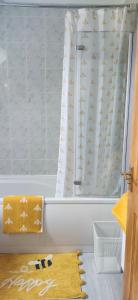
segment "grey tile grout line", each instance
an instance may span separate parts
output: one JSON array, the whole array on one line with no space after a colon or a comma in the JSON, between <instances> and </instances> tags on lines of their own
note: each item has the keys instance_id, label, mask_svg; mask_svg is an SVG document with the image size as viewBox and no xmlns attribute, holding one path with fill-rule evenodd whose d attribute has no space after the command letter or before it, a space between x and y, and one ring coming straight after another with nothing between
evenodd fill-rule
<instances>
[{"instance_id":1,"label":"grey tile grout line","mask_svg":"<svg viewBox=\"0 0 138 300\"><path fill-rule=\"evenodd\" d=\"M24 16L24 35L25 41L24 39L25 43L25 65L26 63L25 70L25 89L26 89L25 91L26 103L28 103L28 82L27 78L28 66L28 62L27 49L27 45L26 30L26 20ZM30 140L30 122L29 113L27 113L27 123L28 121L27 128L28 126L27 130L27 134L28 146L28 152L29 150L28 157L28 161L29 165L28 172L26 173L31 174L31 155Z\"/></svg>"},{"instance_id":2,"label":"grey tile grout line","mask_svg":"<svg viewBox=\"0 0 138 300\"><path fill-rule=\"evenodd\" d=\"M6 44L7 58L7 89L8 105L8 110L9 126L9 138L10 142L9 140L10 146L10 174L12 174L13 170L13 165L12 158L13 154L12 139L11 121L11 113L10 106L11 108L10 104L11 100L9 98L9 70L8 65L9 67L8 51L8 46L7 35L6 24L4 21L4 29L5 33L3 34L6 34L5 39Z\"/></svg>"}]
</instances>

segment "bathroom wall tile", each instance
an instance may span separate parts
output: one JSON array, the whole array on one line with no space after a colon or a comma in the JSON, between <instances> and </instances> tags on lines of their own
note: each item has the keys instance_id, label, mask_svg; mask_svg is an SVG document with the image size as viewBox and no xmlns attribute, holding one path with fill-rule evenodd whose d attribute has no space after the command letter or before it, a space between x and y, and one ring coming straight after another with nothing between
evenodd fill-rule
<instances>
[{"instance_id":1,"label":"bathroom wall tile","mask_svg":"<svg viewBox=\"0 0 138 300\"><path fill-rule=\"evenodd\" d=\"M36 157L40 159L41 157L40 158L41 153L43 155L42 159L44 156L44 154L46 150L46 145L47 147L46 142L47 142L46 138L45 129L44 130L40 129L38 129L35 133L35 130L31 130L30 141L30 149L31 147L33 154L34 152L33 156L34 154L35 156L35 150L32 149L36 148L36 155L36 156L40 155L38 156L40 157ZM39 133L39 137L38 135ZM39 150L40 148L40 152Z\"/></svg>"},{"instance_id":2,"label":"bathroom wall tile","mask_svg":"<svg viewBox=\"0 0 138 300\"><path fill-rule=\"evenodd\" d=\"M40 174L46 174L46 160L42 159L34 159L36 160L31 160L31 174L37 174L35 175Z\"/></svg>"},{"instance_id":3,"label":"bathroom wall tile","mask_svg":"<svg viewBox=\"0 0 138 300\"><path fill-rule=\"evenodd\" d=\"M59 124L60 123L60 119L61 103L61 94L57 94L51 93L53 94L47 94L46 99L46 104L48 115L49 120L51 118L53 119L54 117L54 120L58 120ZM52 124L54 123L53 121Z\"/></svg>"},{"instance_id":4,"label":"bathroom wall tile","mask_svg":"<svg viewBox=\"0 0 138 300\"><path fill-rule=\"evenodd\" d=\"M40 116L44 114L45 107L45 103L46 99L44 94L43 92L41 96L41 92L40 94L39 91L35 90L36 91L32 90L28 92L27 99L28 103L27 105L30 117L32 120L32 115L36 114L36 111Z\"/></svg>"},{"instance_id":5,"label":"bathroom wall tile","mask_svg":"<svg viewBox=\"0 0 138 300\"><path fill-rule=\"evenodd\" d=\"M42 82L40 82L40 85L36 80L30 79L27 81L26 88L26 93L28 101L30 104L30 106L32 102L33 105L36 105L35 107L37 107L37 103L36 102L38 98L38 101L40 101L40 104L41 106L44 100L45 86L45 80L42 80ZM38 93L39 95L40 93L40 97L37 98ZM35 111L37 111L36 109Z\"/></svg>"},{"instance_id":6,"label":"bathroom wall tile","mask_svg":"<svg viewBox=\"0 0 138 300\"><path fill-rule=\"evenodd\" d=\"M21 118L17 116L23 116L24 118L25 119L29 117L30 110L29 107L28 99L25 97L12 97L11 93L9 96L9 110L12 116L13 114L15 119L16 119L16 115L19 119ZM17 126L17 123L16 124Z\"/></svg>"},{"instance_id":7,"label":"bathroom wall tile","mask_svg":"<svg viewBox=\"0 0 138 300\"><path fill-rule=\"evenodd\" d=\"M59 31L62 31L64 22L64 15L63 11L62 13L57 10L56 9L54 14L51 9L51 12L45 16L45 20L47 25L51 26L50 31L52 27L53 28L56 28L56 32L57 30L57 26L59 26ZM46 15L46 10L45 13Z\"/></svg>"},{"instance_id":8,"label":"bathroom wall tile","mask_svg":"<svg viewBox=\"0 0 138 300\"><path fill-rule=\"evenodd\" d=\"M24 18L18 17L7 17L5 21L6 33L6 39L7 41L18 42L22 42L25 38L25 32L24 28L25 30Z\"/></svg>"},{"instance_id":9,"label":"bathroom wall tile","mask_svg":"<svg viewBox=\"0 0 138 300\"><path fill-rule=\"evenodd\" d=\"M47 123L47 137L50 142L51 140L52 145L54 142L54 140L57 144L59 142L60 126L59 121L57 122L53 123L51 127L49 126L48 126L49 124Z\"/></svg>"},{"instance_id":10,"label":"bathroom wall tile","mask_svg":"<svg viewBox=\"0 0 138 300\"><path fill-rule=\"evenodd\" d=\"M28 134L29 120L24 118L24 115L22 114L17 114L15 113L10 116L11 120L10 119L11 127L11 136L18 141L22 142L27 143L28 138Z\"/></svg>"},{"instance_id":11,"label":"bathroom wall tile","mask_svg":"<svg viewBox=\"0 0 138 300\"><path fill-rule=\"evenodd\" d=\"M33 79L32 77L27 77L27 84L26 82L27 93L28 97L31 92L31 94L33 93L38 94L38 93L42 94L43 93L44 95L45 87L45 79L44 77L46 76L41 76L41 78L38 77L38 81L37 79L34 75Z\"/></svg>"},{"instance_id":12,"label":"bathroom wall tile","mask_svg":"<svg viewBox=\"0 0 138 300\"><path fill-rule=\"evenodd\" d=\"M36 68L34 64L34 66L32 65L33 66L28 65L27 68L27 72L26 76L28 85L29 83L34 85L35 86L40 86L41 88L41 84L43 87L44 83L45 75L45 70L43 69L38 68L36 73Z\"/></svg>"},{"instance_id":13,"label":"bathroom wall tile","mask_svg":"<svg viewBox=\"0 0 138 300\"><path fill-rule=\"evenodd\" d=\"M26 86L25 82L20 79L17 79L16 81L13 79L8 79L7 86L8 84L9 93L11 98L19 97L17 98L25 97L26 95Z\"/></svg>"},{"instance_id":14,"label":"bathroom wall tile","mask_svg":"<svg viewBox=\"0 0 138 300\"><path fill-rule=\"evenodd\" d=\"M57 165L58 167L57 161L58 163L57 159L52 159L54 160L46 160L46 174L53 175L55 175L57 172Z\"/></svg>"},{"instance_id":15,"label":"bathroom wall tile","mask_svg":"<svg viewBox=\"0 0 138 300\"><path fill-rule=\"evenodd\" d=\"M58 162L58 157L59 149L58 140L57 143L55 139L54 142L50 139L48 138L47 150L46 154L46 158L49 159L56 159Z\"/></svg>"},{"instance_id":16,"label":"bathroom wall tile","mask_svg":"<svg viewBox=\"0 0 138 300\"><path fill-rule=\"evenodd\" d=\"M62 45L60 41L56 42L52 42L50 41L46 43L46 68L49 69L55 69L53 70L57 69L59 70L61 69L62 71L63 59L63 49Z\"/></svg>"},{"instance_id":17,"label":"bathroom wall tile","mask_svg":"<svg viewBox=\"0 0 138 300\"><path fill-rule=\"evenodd\" d=\"M1 143L5 144L9 142L10 138L10 132L8 129L6 134L3 133L3 130L0 131L1 137ZM8 122L8 119L7 120Z\"/></svg>"},{"instance_id":18,"label":"bathroom wall tile","mask_svg":"<svg viewBox=\"0 0 138 300\"><path fill-rule=\"evenodd\" d=\"M26 175L30 174L30 161L28 160L24 160L24 159L22 160L13 160L12 163L12 169L11 173L15 175Z\"/></svg>"},{"instance_id":19,"label":"bathroom wall tile","mask_svg":"<svg viewBox=\"0 0 138 300\"><path fill-rule=\"evenodd\" d=\"M33 112L32 110L30 117L31 118L30 123L31 121L30 125L33 130L33 127L36 131L37 128L42 129L46 128L45 127L45 113L44 109L41 113L42 114L38 114L36 110Z\"/></svg>"},{"instance_id":20,"label":"bathroom wall tile","mask_svg":"<svg viewBox=\"0 0 138 300\"><path fill-rule=\"evenodd\" d=\"M62 19L57 17L53 18L52 19L49 15L47 18L46 16L45 23L45 29L46 27L45 36L45 41L53 41L57 42L59 40L63 41L64 33L64 29L65 23L64 18Z\"/></svg>"},{"instance_id":21,"label":"bathroom wall tile","mask_svg":"<svg viewBox=\"0 0 138 300\"><path fill-rule=\"evenodd\" d=\"M39 81L37 82L38 81L34 78L28 78L26 82L26 89L28 100L29 102L31 98L37 97L37 95L40 95L40 100L44 97L45 89L45 79L44 77L46 76L43 76L42 82L39 78Z\"/></svg>"},{"instance_id":22,"label":"bathroom wall tile","mask_svg":"<svg viewBox=\"0 0 138 300\"><path fill-rule=\"evenodd\" d=\"M3 113L3 115L8 114L8 107L9 109L8 102L8 95L7 80L7 71L4 66L4 70L3 68L1 64L0 67L0 112L1 116Z\"/></svg>"},{"instance_id":23,"label":"bathroom wall tile","mask_svg":"<svg viewBox=\"0 0 138 300\"><path fill-rule=\"evenodd\" d=\"M59 70L47 70L46 73L46 91L49 93L59 93L59 90L61 90L62 78L62 72Z\"/></svg>"},{"instance_id":24,"label":"bathroom wall tile","mask_svg":"<svg viewBox=\"0 0 138 300\"><path fill-rule=\"evenodd\" d=\"M25 64L19 64L18 66L17 62L15 66L9 66L8 69L8 79L11 83L13 87L14 84L15 86L21 83L23 86L23 83L25 87L26 72L26 68Z\"/></svg>"},{"instance_id":25,"label":"bathroom wall tile","mask_svg":"<svg viewBox=\"0 0 138 300\"><path fill-rule=\"evenodd\" d=\"M60 127L60 119L58 117L59 116L60 116L60 113L58 109L57 111L59 114L58 116L57 115L55 111L55 115L54 112L50 112L49 114L47 113L48 114L46 122L47 126L46 124L47 130L47 135L50 136L52 135L51 139L55 139L56 143L58 142Z\"/></svg>"},{"instance_id":26,"label":"bathroom wall tile","mask_svg":"<svg viewBox=\"0 0 138 300\"><path fill-rule=\"evenodd\" d=\"M45 15L44 8L40 7L25 7L25 16L36 18L34 17L44 17Z\"/></svg>"},{"instance_id":27,"label":"bathroom wall tile","mask_svg":"<svg viewBox=\"0 0 138 300\"><path fill-rule=\"evenodd\" d=\"M0 151L0 163L2 159L11 159L11 147L10 143L11 142L7 143L4 142L3 144L1 140Z\"/></svg>"},{"instance_id":28,"label":"bathroom wall tile","mask_svg":"<svg viewBox=\"0 0 138 300\"><path fill-rule=\"evenodd\" d=\"M51 33L51 35L48 29L47 32L45 34L45 42L47 43L51 41L51 42L60 43L61 43L61 46L62 44L64 49L64 28L63 31L59 31L55 32L54 29L53 29Z\"/></svg>"},{"instance_id":29,"label":"bathroom wall tile","mask_svg":"<svg viewBox=\"0 0 138 300\"><path fill-rule=\"evenodd\" d=\"M9 116L7 115L0 115L0 133L1 137L0 138L2 143L7 143L9 140L10 135L9 124Z\"/></svg>"},{"instance_id":30,"label":"bathroom wall tile","mask_svg":"<svg viewBox=\"0 0 138 300\"><path fill-rule=\"evenodd\" d=\"M30 155L31 159L45 159L46 155L47 142L46 137L46 125L45 118L39 118L41 119L33 118L32 117L30 124L29 134L30 146Z\"/></svg>"},{"instance_id":31,"label":"bathroom wall tile","mask_svg":"<svg viewBox=\"0 0 138 300\"><path fill-rule=\"evenodd\" d=\"M55 149L58 147L59 147L59 140L60 122L60 116L61 102L61 98L60 94L48 94L47 97L47 101L46 105L47 109L47 128L48 146L49 146L48 149L52 148L51 147L51 145L56 144L57 146ZM57 149L56 151L56 156L57 154ZM51 154L52 156L53 159L53 154Z\"/></svg>"},{"instance_id":32,"label":"bathroom wall tile","mask_svg":"<svg viewBox=\"0 0 138 300\"><path fill-rule=\"evenodd\" d=\"M0 43L4 42L6 39L6 18L5 17L1 17L1 14L0 16Z\"/></svg>"},{"instance_id":33,"label":"bathroom wall tile","mask_svg":"<svg viewBox=\"0 0 138 300\"><path fill-rule=\"evenodd\" d=\"M53 131L54 136L58 134L56 133L59 132L60 126L60 122L57 116L53 114L53 115L51 118L48 114L47 121L47 130L51 131L52 133Z\"/></svg>"},{"instance_id":34,"label":"bathroom wall tile","mask_svg":"<svg viewBox=\"0 0 138 300\"><path fill-rule=\"evenodd\" d=\"M0 159L0 175L10 175L11 173L11 160L7 159Z\"/></svg>"},{"instance_id":35,"label":"bathroom wall tile","mask_svg":"<svg viewBox=\"0 0 138 300\"><path fill-rule=\"evenodd\" d=\"M33 67L33 66L38 67L38 70L41 69L45 68L45 42L44 44L43 40L38 43L36 39L36 41L28 41L27 39L26 44L26 52L27 62L28 66Z\"/></svg>"},{"instance_id":36,"label":"bathroom wall tile","mask_svg":"<svg viewBox=\"0 0 138 300\"><path fill-rule=\"evenodd\" d=\"M46 122L45 118L45 114L43 111L43 114L39 115L38 116L37 112L35 112L31 114L30 119L30 125L29 130L30 134L30 138L35 139L34 136L38 137L38 139L40 138L41 134L45 134Z\"/></svg>"},{"instance_id":37,"label":"bathroom wall tile","mask_svg":"<svg viewBox=\"0 0 138 300\"><path fill-rule=\"evenodd\" d=\"M59 109L60 111L61 107L61 91L60 89L59 93L54 93L56 94L52 93L47 93L46 97L46 101L48 106L48 109L51 110L56 109L54 110Z\"/></svg>"},{"instance_id":38,"label":"bathroom wall tile","mask_svg":"<svg viewBox=\"0 0 138 300\"><path fill-rule=\"evenodd\" d=\"M6 10L4 5L2 8L1 6L0 13L0 18L5 17L5 12ZM7 13L6 14L7 16Z\"/></svg>"},{"instance_id":39,"label":"bathroom wall tile","mask_svg":"<svg viewBox=\"0 0 138 300\"><path fill-rule=\"evenodd\" d=\"M46 97L44 92L44 88L45 88L44 86L42 90L40 90L36 88L34 89L29 86L27 90L27 98L29 110L31 118L32 120L33 116L34 118L36 114L40 116L44 115L45 117L45 107Z\"/></svg>"},{"instance_id":40,"label":"bathroom wall tile","mask_svg":"<svg viewBox=\"0 0 138 300\"><path fill-rule=\"evenodd\" d=\"M19 68L25 65L26 61L26 47L25 42L21 41L20 42L16 42L10 41L8 39L7 44L7 48L8 64L8 68Z\"/></svg>"},{"instance_id":41,"label":"bathroom wall tile","mask_svg":"<svg viewBox=\"0 0 138 300\"><path fill-rule=\"evenodd\" d=\"M27 53L26 53L28 57L33 58L33 57L37 57L37 56L41 58L42 57L44 57L45 53L45 42L46 41L42 40L38 43L37 39L35 40L27 40L25 41L26 45L26 49Z\"/></svg>"},{"instance_id":42,"label":"bathroom wall tile","mask_svg":"<svg viewBox=\"0 0 138 300\"><path fill-rule=\"evenodd\" d=\"M29 159L29 146L26 141L25 143L24 140L20 141L22 140L13 139L11 142L12 152L12 159Z\"/></svg>"},{"instance_id":43,"label":"bathroom wall tile","mask_svg":"<svg viewBox=\"0 0 138 300\"><path fill-rule=\"evenodd\" d=\"M18 7L6 6L2 6L4 7L0 7L0 18L1 16L5 17L3 16L10 17L14 17L12 16L16 17L20 17L19 16L21 17L25 15L25 7Z\"/></svg>"},{"instance_id":44,"label":"bathroom wall tile","mask_svg":"<svg viewBox=\"0 0 138 300\"><path fill-rule=\"evenodd\" d=\"M8 115L9 111L9 106L8 97L4 89L2 87L1 89L1 84L0 87L0 92L1 90L0 97L0 115Z\"/></svg>"},{"instance_id":45,"label":"bathroom wall tile","mask_svg":"<svg viewBox=\"0 0 138 300\"><path fill-rule=\"evenodd\" d=\"M57 8L52 9L54 8L44 8L44 11L45 17L48 17L53 20L56 18L58 18L63 19L65 15L66 11L66 9L64 8L59 8L61 9Z\"/></svg>"},{"instance_id":46,"label":"bathroom wall tile","mask_svg":"<svg viewBox=\"0 0 138 300\"><path fill-rule=\"evenodd\" d=\"M65 10L37 8L26 8L8 7L0 10L0 46L6 51L7 59L0 67L0 114L1 118L0 123L1 128L0 132L0 136L2 144L0 151L0 170L4 172L15 174L46 174L56 174L57 170L59 139L61 95L62 73L63 47L64 45L64 18ZM2 159L7 162L2 162Z\"/></svg>"},{"instance_id":47,"label":"bathroom wall tile","mask_svg":"<svg viewBox=\"0 0 138 300\"><path fill-rule=\"evenodd\" d=\"M25 90L26 85L25 80L25 75L24 71L23 74L21 69L21 73L18 69L14 68L15 69L9 68L8 80L9 88L15 88L15 90L19 90L19 88L23 90Z\"/></svg>"},{"instance_id":48,"label":"bathroom wall tile","mask_svg":"<svg viewBox=\"0 0 138 300\"><path fill-rule=\"evenodd\" d=\"M56 174L57 170L57 160L46 160L40 159L42 160L36 159L38 160L31 160L31 174L47 174L51 175Z\"/></svg>"},{"instance_id":49,"label":"bathroom wall tile","mask_svg":"<svg viewBox=\"0 0 138 300\"><path fill-rule=\"evenodd\" d=\"M42 138L42 143L39 143L39 140L33 141L30 146L30 157L33 159L45 159L46 157L46 148L45 143L46 145L45 137Z\"/></svg>"},{"instance_id":50,"label":"bathroom wall tile","mask_svg":"<svg viewBox=\"0 0 138 300\"><path fill-rule=\"evenodd\" d=\"M4 61L4 62L0 64L0 85L4 85L7 81L7 71L8 67L7 66L7 61ZM2 51L3 49L5 53L2 54L6 56L5 57L7 56L6 50L2 47L1 46L0 48L2 48Z\"/></svg>"},{"instance_id":51,"label":"bathroom wall tile","mask_svg":"<svg viewBox=\"0 0 138 300\"><path fill-rule=\"evenodd\" d=\"M24 43L8 43L7 46L7 50L8 68L8 77L12 79L12 78L16 80L22 79L22 81L25 80L26 64L25 50L25 46Z\"/></svg>"},{"instance_id":52,"label":"bathroom wall tile","mask_svg":"<svg viewBox=\"0 0 138 300\"><path fill-rule=\"evenodd\" d=\"M43 41L44 37L44 19L42 18L37 17L35 18L26 17L25 20L25 36L26 40L32 41L39 42Z\"/></svg>"}]
</instances>

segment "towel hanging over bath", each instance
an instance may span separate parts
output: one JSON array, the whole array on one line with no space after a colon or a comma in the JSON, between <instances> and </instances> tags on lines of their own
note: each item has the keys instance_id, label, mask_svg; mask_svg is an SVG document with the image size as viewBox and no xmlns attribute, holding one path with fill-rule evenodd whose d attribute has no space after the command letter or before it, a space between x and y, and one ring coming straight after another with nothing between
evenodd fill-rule
<instances>
[{"instance_id":1,"label":"towel hanging over bath","mask_svg":"<svg viewBox=\"0 0 138 300\"><path fill-rule=\"evenodd\" d=\"M43 209L44 201L42 196L5 196L3 200L3 232L6 233L38 233L43 231Z\"/></svg>"},{"instance_id":2,"label":"towel hanging over bath","mask_svg":"<svg viewBox=\"0 0 138 300\"><path fill-rule=\"evenodd\" d=\"M112 210L112 214L115 216L123 231L126 233L127 219L127 215L128 199L128 192L124 193L126 194L123 194L119 200L113 208Z\"/></svg>"}]
</instances>

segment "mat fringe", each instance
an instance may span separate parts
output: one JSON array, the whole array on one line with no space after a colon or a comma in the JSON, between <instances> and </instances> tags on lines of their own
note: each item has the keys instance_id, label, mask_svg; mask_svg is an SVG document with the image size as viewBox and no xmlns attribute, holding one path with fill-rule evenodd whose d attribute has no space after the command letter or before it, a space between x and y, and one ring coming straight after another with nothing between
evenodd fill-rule
<instances>
[{"instance_id":1,"label":"mat fringe","mask_svg":"<svg viewBox=\"0 0 138 300\"><path fill-rule=\"evenodd\" d=\"M81 298L84 299L88 298L88 296L83 290L81 293ZM86 281L85 281L81 279L81 275L80 278L80 286L86 285ZM85 274L85 270L84 269L80 269L79 267L79 271L80 275L83 274ZM84 263L78 258L78 266L82 265ZM78 257L83 254L78 250L77 253L77 255Z\"/></svg>"}]
</instances>

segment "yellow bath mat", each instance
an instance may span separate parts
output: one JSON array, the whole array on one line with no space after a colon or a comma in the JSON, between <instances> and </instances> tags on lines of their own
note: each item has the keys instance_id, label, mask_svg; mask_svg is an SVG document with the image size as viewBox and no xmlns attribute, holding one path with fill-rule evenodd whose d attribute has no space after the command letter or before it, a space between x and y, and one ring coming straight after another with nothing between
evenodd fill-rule
<instances>
[{"instance_id":1,"label":"yellow bath mat","mask_svg":"<svg viewBox=\"0 0 138 300\"><path fill-rule=\"evenodd\" d=\"M3 200L3 232L6 233L37 233L42 232L43 226L43 201L44 201L42 196L5 196Z\"/></svg>"},{"instance_id":2,"label":"yellow bath mat","mask_svg":"<svg viewBox=\"0 0 138 300\"><path fill-rule=\"evenodd\" d=\"M83 269L82 272L79 267L80 262L78 259L78 252L73 253L51 254L0 254L0 299L5 300L15 300L56 299L69 299L86 298L86 294L82 292L81 287L84 283L80 278L80 273L83 273Z\"/></svg>"},{"instance_id":3,"label":"yellow bath mat","mask_svg":"<svg viewBox=\"0 0 138 300\"><path fill-rule=\"evenodd\" d=\"M112 211L113 215L115 216L123 231L126 232L127 218L127 214L128 198L128 192L125 192L127 193L123 194L117 203L113 208Z\"/></svg>"}]
</instances>

